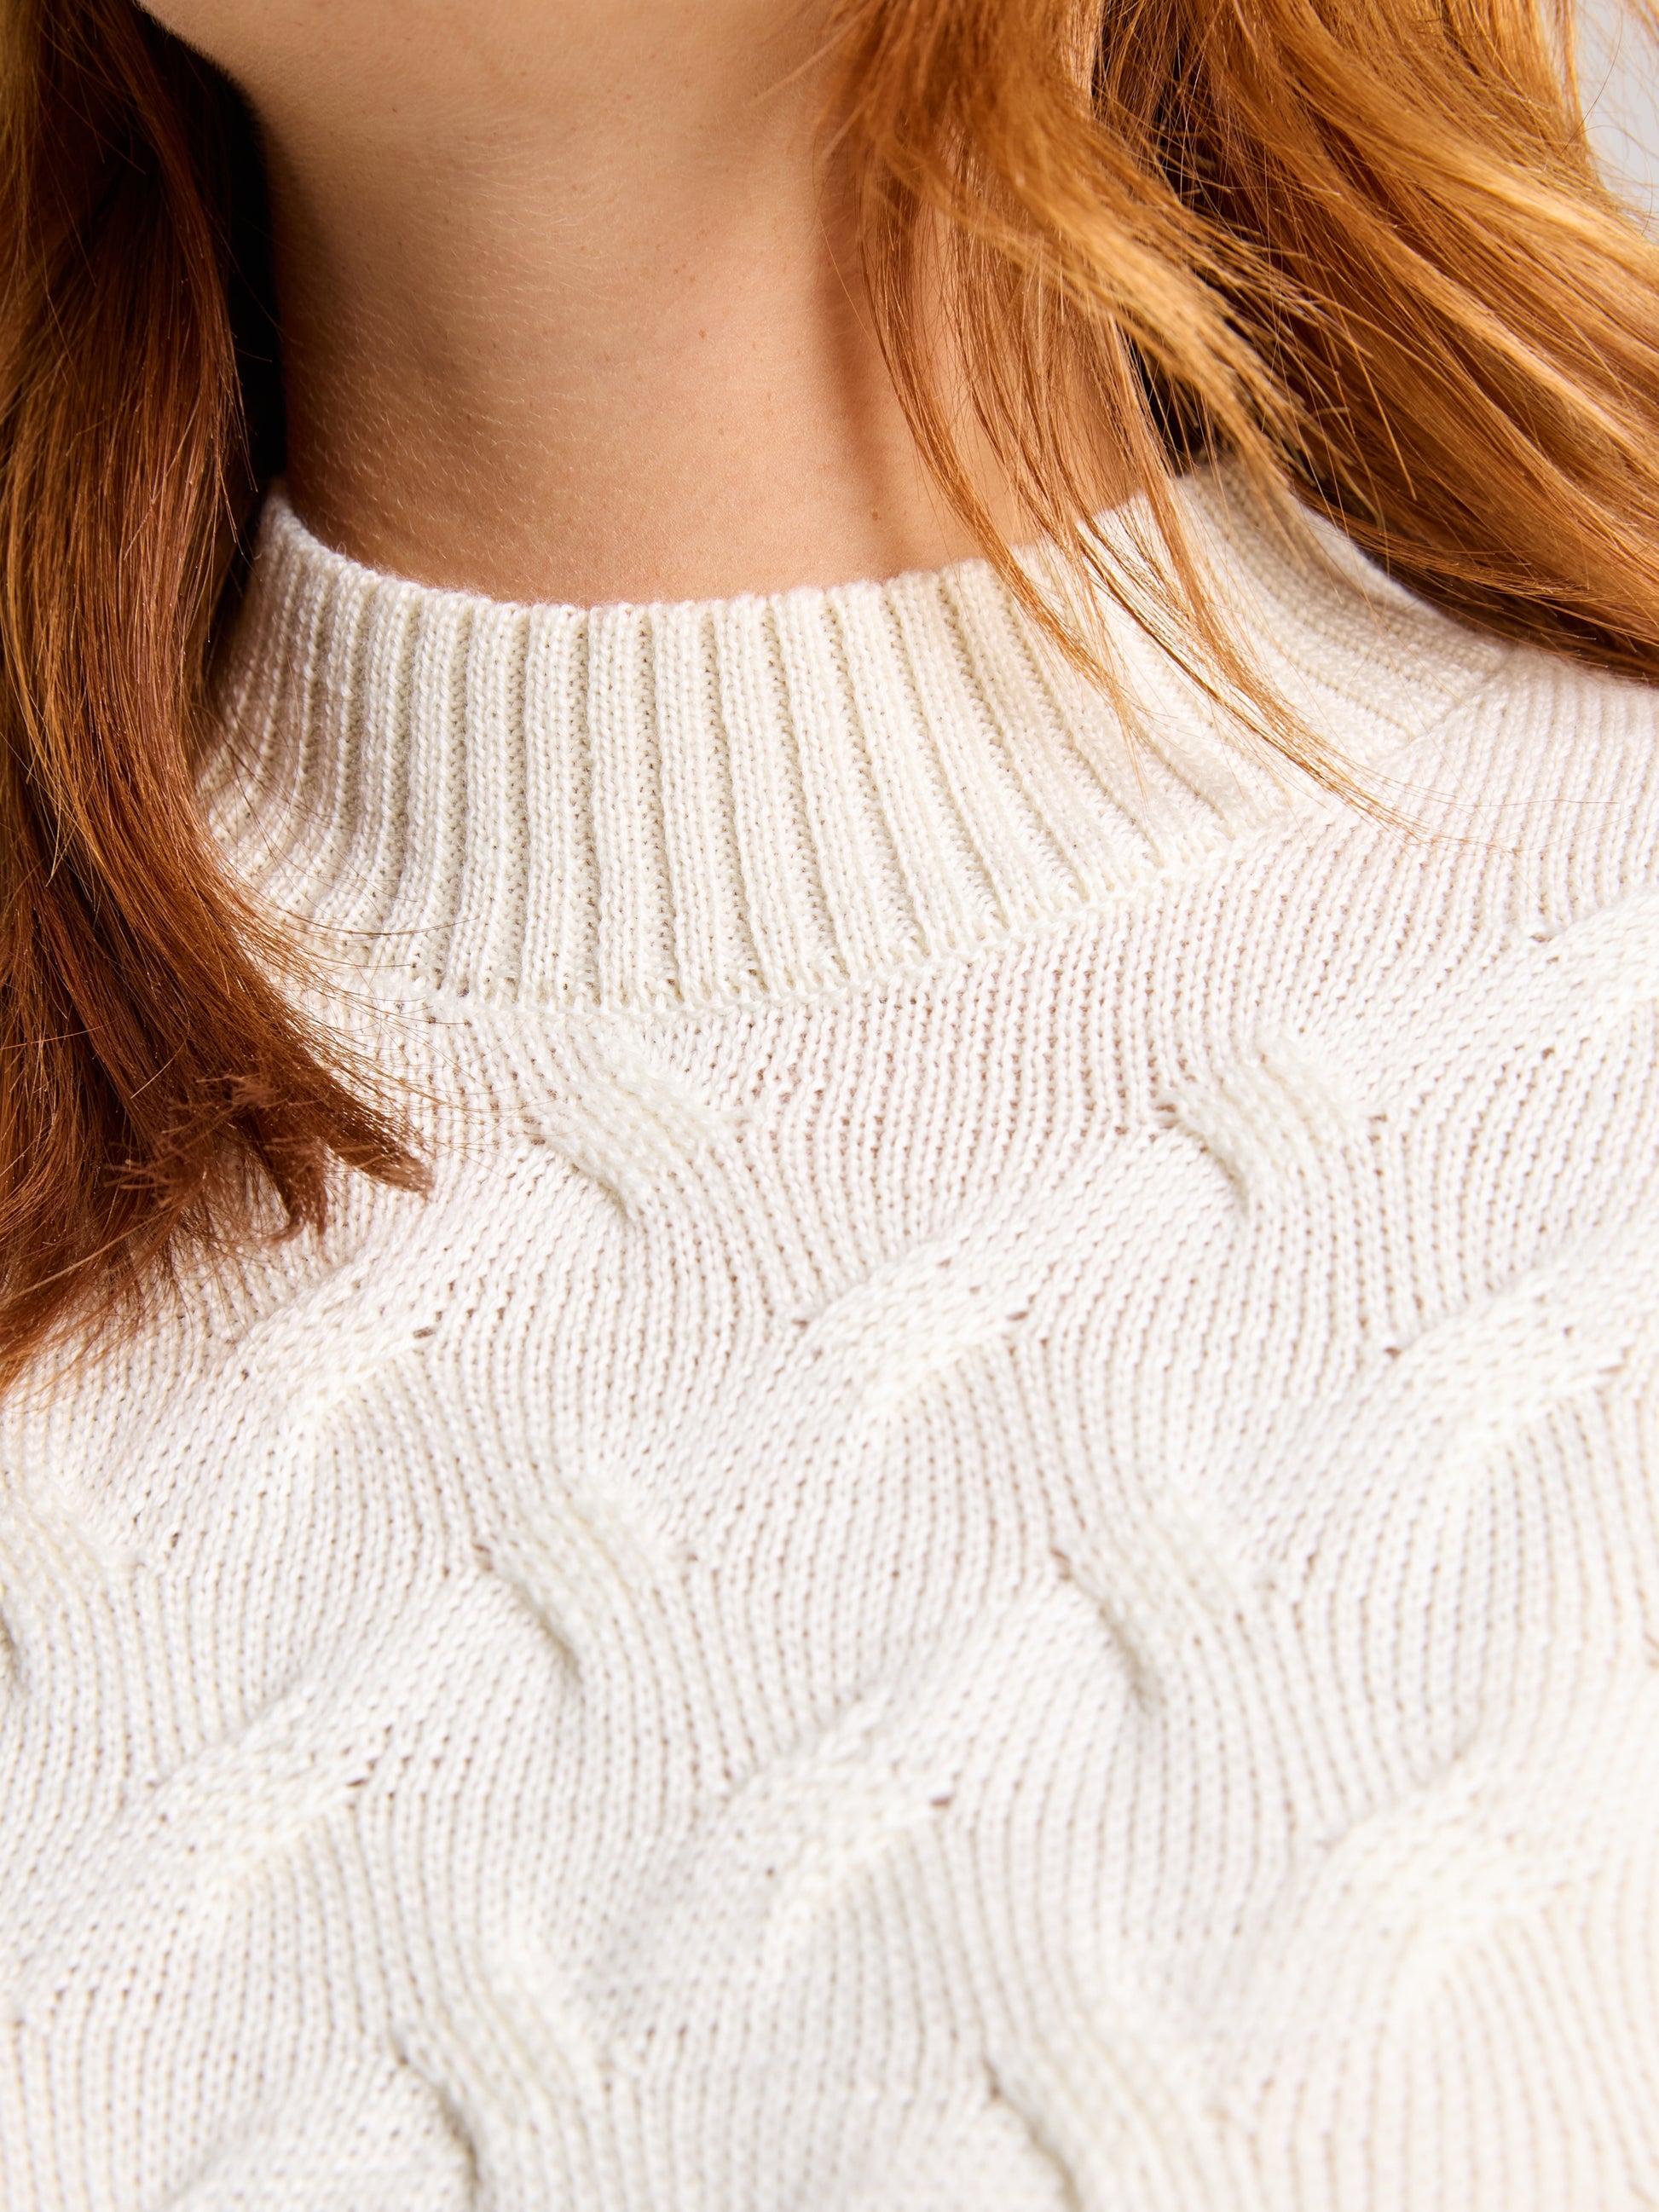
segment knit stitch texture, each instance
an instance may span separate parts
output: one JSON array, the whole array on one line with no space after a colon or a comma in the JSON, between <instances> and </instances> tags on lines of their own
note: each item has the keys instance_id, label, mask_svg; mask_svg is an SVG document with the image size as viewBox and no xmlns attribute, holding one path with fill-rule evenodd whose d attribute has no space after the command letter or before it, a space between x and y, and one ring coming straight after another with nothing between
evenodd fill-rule
<instances>
[{"instance_id":1,"label":"knit stitch texture","mask_svg":"<svg viewBox=\"0 0 1659 2212\"><path fill-rule=\"evenodd\" d=\"M1140 747L1045 647L987 568L700 606L518 609L397 582L333 556L271 498L204 799L227 852L331 963L326 1014L410 1085L436 1183L425 1200L342 1179L337 1225L162 1300L134 1340L22 1392L0 1413L0 2193L6 2212L1626 2212L1659 2205L1659 783L1653 694L1461 630L1332 544L1329 569L1299 560L1207 481L1189 492L1242 621L1292 705L1426 826L1413 838L1258 766L1126 629Z\"/></svg>"}]
</instances>

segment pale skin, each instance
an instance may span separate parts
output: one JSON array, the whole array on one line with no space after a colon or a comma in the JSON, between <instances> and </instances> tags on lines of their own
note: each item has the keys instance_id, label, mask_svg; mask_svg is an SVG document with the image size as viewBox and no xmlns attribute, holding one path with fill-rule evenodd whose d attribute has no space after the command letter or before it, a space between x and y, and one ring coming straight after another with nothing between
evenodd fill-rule
<instances>
[{"instance_id":1,"label":"pale skin","mask_svg":"<svg viewBox=\"0 0 1659 2212\"><path fill-rule=\"evenodd\" d=\"M871 330L819 127L829 84L824 14L799 0L156 0L151 12L238 82L258 115L270 171L289 416L289 484L299 512L327 543L371 566L501 598L578 603L725 596L933 568L974 549L922 470Z\"/></svg>"}]
</instances>

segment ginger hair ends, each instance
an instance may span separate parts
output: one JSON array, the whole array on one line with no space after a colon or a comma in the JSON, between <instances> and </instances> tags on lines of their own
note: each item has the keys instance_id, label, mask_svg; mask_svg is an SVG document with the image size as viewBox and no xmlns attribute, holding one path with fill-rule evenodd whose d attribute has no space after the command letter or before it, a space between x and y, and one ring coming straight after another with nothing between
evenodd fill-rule
<instances>
[{"instance_id":1,"label":"ginger hair ends","mask_svg":"<svg viewBox=\"0 0 1659 2212\"><path fill-rule=\"evenodd\" d=\"M4 14L5 105L0 115L0 1387L13 1380L55 1328L118 1316L185 1245L234 1247L260 1224L290 1230L323 1224L330 1158L404 1184L420 1174L392 1115L299 1014L283 983L296 975L289 948L220 866L194 801L194 765L206 737L210 626L248 500L247 423L230 316L232 163L242 113L222 82L125 0L17 1Z\"/></svg>"},{"instance_id":2,"label":"ginger hair ends","mask_svg":"<svg viewBox=\"0 0 1659 2212\"><path fill-rule=\"evenodd\" d=\"M1228 453L1267 500L1322 512L1400 580L1478 626L1645 678L1659 659L1659 253L1598 173L1577 90L1571 0L842 0L844 136L853 146L870 291L890 364L933 469L1013 589L1027 588L972 494L962 410L1015 491L1024 536L1054 542L1110 593L1124 590L1088 527L1114 483L1133 483L1153 509L1162 590L1196 656L1255 689L1208 596L1169 489L1185 455ZM944 321L962 349L954 406L932 378L916 334L927 313ZM1341 781L1340 763L1305 757L1303 764Z\"/></svg>"}]
</instances>

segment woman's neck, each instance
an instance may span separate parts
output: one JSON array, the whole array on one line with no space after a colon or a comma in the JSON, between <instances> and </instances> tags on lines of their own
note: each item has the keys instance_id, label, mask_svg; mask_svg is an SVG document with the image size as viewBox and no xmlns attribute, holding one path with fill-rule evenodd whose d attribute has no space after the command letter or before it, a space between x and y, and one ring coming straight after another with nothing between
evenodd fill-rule
<instances>
[{"instance_id":1,"label":"woman's neck","mask_svg":"<svg viewBox=\"0 0 1659 2212\"><path fill-rule=\"evenodd\" d=\"M675 10L655 0L540 9L507 1L464 11L425 5L403 40L365 21L358 69L333 32L326 69L267 31L266 51L238 70L260 117L270 163L290 421L289 488L299 512L327 542L371 566L505 598L579 602L723 596L936 566L970 549L921 468L855 289L855 253L833 249L817 144L826 85L819 25L749 0ZM303 33L302 9L272 0L275 15Z\"/></svg>"}]
</instances>

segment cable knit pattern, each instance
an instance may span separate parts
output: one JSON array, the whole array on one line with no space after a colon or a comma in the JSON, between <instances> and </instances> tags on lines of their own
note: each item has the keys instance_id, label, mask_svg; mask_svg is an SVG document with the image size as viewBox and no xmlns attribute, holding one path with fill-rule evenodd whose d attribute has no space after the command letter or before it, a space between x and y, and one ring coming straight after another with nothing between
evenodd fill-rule
<instances>
[{"instance_id":1,"label":"cable knit pattern","mask_svg":"<svg viewBox=\"0 0 1659 2212\"><path fill-rule=\"evenodd\" d=\"M424 1201L343 1180L337 1226L163 1300L133 1340L42 1376L0 1419L0 2203L22 2212L1632 2212L1659 2203L1659 778L1652 695L1462 632L1332 546L1328 568L1295 557L1212 481L1189 493L1235 604L1288 698L1429 829L1412 839L1249 763L1185 685L1125 634L1139 740L1060 668L986 568L714 605L580 611L501 606L374 576L325 550L274 496L225 682L225 737L204 793L225 849L329 960L327 1015L410 1084L436 1182Z\"/></svg>"}]
</instances>

